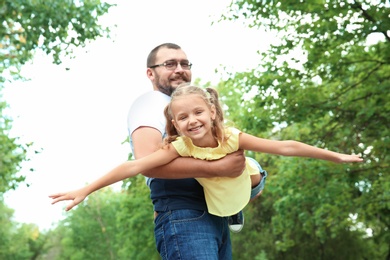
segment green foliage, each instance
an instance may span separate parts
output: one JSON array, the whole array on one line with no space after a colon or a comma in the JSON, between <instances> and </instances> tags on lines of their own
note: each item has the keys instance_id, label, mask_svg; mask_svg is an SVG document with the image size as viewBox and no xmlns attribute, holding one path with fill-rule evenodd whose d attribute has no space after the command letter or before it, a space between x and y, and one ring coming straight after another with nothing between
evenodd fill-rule
<instances>
[{"instance_id":1,"label":"green foliage","mask_svg":"<svg viewBox=\"0 0 390 260\"><path fill-rule=\"evenodd\" d=\"M40 0L1 0L0 16L2 23L0 27L0 48L2 51L0 55L0 74L5 70L10 70L11 75L19 77L18 71L19 67L32 59L36 49L41 49L48 54L52 55L55 63L61 63L61 54L70 55L72 50L70 47L75 46L84 46L88 41L96 39L98 37L107 35L108 29L101 26L98 22L98 18L107 13L111 5L97 1L80 1L50 0L46 1Z\"/></svg>"},{"instance_id":2,"label":"green foliage","mask_svg":"<svg viewBox=\"0 0 390 260\"><path fill-rule=\"evenodd\" d=\"M24 176L17 175L21 162L27 160L26 154L30 145L18 143L18 138L9 136L12 120L3 113L7 105L2 99L1 91L5 82L12 79L23 79L19 72L22 65L33 59L36 50L40 49L53 57L53 63L59 64L63 55L71 55L74 47L83 46L90 41L102 36L108 36L109 29L101 26L97 19L106 13L112 5L98 1L32 0L0 0L0 41L0 194L8 190L16 188L18 184L25 180Z\"/></svg>"},{"instance_id":3,"label":"green foliage","mask_svg":"<svg viewBox=\"0 0 390 260\"><path fill-rule=\"evenodd\" d=\"M116 259L116 235L119 231L115 223L116 217L116 210L119 206L120 200L124 197L120 194L114 192L108 188L97 192L87 198L88 199L67 214L69 214L62 224L67 230L61 241L62 250L59 259Z\"/></svg>"},{"instance_id":4,"label":"green foliage","mask_svg":"<svg viewBox=\"0 0 390 260\"><path fill-rule=\"evenodd\" d=\"M106 188L89 196L87 200L70 211L68 216L54 232L57 242L53 244L51 253L55 252L57 259L71 259L75 260L102 259L159 259L154 243L153 228L153 212L144 178L142 176L132 179L135 182L131 184L127 191L124 189L119 192L112 191L110 188Z\"/></svg>"},{"instance_id":5,"label":"green foliage","mask_svg":"<svg viewBox=\"0 0 390 260\"><path fill-rule=\"evenodd\" d=\"M151 259L161 259L157 251L154 238L153 207L150 198L150 192L145 182L145 176L140 175L135 178L125 181L123 186L126 191L125 199L122 201L120 209L117 216L117 223L121 231L118 235L122 244L119 254L120 259L132 259L136 260Z\"/></svg>"},{"instance_id":6,"label":"green foliage","mask_svg":"<svg viewBox=\"0 0 390 260\"><path fill-rule=\"evenodd\" d=\"M9 131L11 127L11 119L3 115L3 111L6 106L6 103L0 101L0 195L8 190L16 188L18 183L24 181L25 178L16 174L20 168L20 163L26 159L26 146L18 144L17 138L9 137ZM1 92L0 95L1 98Z\"/></svg>"},{"instance_id":7,"label":"green foliage","mask_svg":"<svg viewBox=\"0 0 390 260\"><path fill-rule=\"evenodd\" d=\"M258 67L250 71L231 74L230 79L218 86L223 101L228 107L228 117L242 130L258 136L283 140L290 139L297 140L323 148L346 153L361 153L366 161L362 164L340 165L299 158L279 158L267 155L255 155L262 165L270 174L264 197L251 204L246 210L254 213L255 220L251 218L251 212L243 234L234 239L234 251L247 254L246 260L257 257L272 259L387 259L390 254L390 195L389 191L390 179L389 170L390 126L390 24L389 19L390 7L386 1L362 1L356 2L335 1L316 1L306 2L265 0L261 1L234 1L226 19L246 18L249 26L278 32L279 37L267 52L262 54L262 60ZM252 244L242 250L248 235L248 231L253 237ZM366 229L373 232L367 236Z\"/></svg>"},{"instance_id":8,"label":"green foliage","mask_svg":"<svg viewBox=\"0 0 390 260\"><path fill-rule=\"evenodd\" d=\"M32 224L21 224L17 223L12 220L13 215L13 211L0 201L0 259L11 259L15 260L36 259L41 256L45 255L48 249L46 245L47 235L46 233L41 233L36 225Z\"/></svg>"}]
</instances>

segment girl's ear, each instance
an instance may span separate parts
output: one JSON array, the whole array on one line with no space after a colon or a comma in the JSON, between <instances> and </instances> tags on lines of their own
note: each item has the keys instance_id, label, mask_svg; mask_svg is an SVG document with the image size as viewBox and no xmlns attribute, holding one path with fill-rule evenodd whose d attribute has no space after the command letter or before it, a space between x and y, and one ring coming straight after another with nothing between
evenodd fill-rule
<instances>
[{"instance_id":1,"label":"girl's ear","mask_svg":"<svg viewBox=\"0 0 390 260\"><path fill-rule=\"evenodd\" d=\"M177 125L175 120L173 118L171 121L175 128L178 133L180 133L179 128L178 130L178 125Z\"/></svg>"},{"instance_id":2,"label":"girl's ear","mask_svg":"<svg viewBox=\"0 0 390 260\"><path fill-rule=\"evenodd\" d=\"M216 110L215 105L211 105L210 109L211 119L214 120L216 119Z\"/></svg>"}]
</instances>

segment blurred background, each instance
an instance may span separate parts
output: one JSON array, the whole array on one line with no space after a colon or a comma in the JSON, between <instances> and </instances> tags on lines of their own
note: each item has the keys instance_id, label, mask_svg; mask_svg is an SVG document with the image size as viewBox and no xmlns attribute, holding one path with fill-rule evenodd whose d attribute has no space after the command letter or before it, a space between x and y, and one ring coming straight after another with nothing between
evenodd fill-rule
<instances>
[{"instance_id":1,"label":"blurred background","mask_svg":"<svg viewBox=\"0 0 390 260\"><path fill-rule=\"evenodd\" d=\"M127 141L126 116L131 103L139 95L152 89L146 74L146 58L151 49L164 42L173 42L181 46L193 64L193 77L199 84L217 87L229 118L241 129L251 134L268 138L297 140L316 146L346 153L360 153L365 160L362 164L342 165L302 158L285 158L261 154L252 154L270 174L264 194L245 209L246 225L242 232L232 235L234 257L238 259L390 259L390 190L389 171L390 7L388 1L334 1L305 3L264 1L260 4L255 1L137 1L6 1L0 5L1 25L0 128L0 238L0 259L159 259L154 246L152 208L148 190L142 177L120 183L95 193L71 212L64 213L66 202L50 205L48 194L78 188L104 174L114 166L128 159L130 149Z\"/></svg>"}]
</instances>

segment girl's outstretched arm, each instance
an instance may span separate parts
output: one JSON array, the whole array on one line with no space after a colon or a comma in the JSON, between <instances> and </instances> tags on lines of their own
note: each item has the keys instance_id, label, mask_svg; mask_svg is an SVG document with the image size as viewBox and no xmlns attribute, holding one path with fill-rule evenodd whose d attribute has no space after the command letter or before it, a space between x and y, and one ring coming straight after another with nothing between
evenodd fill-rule
<instances>
[{"instance_id":1,"label":"girl's outstretched arm","mask_svg":"<svg viewBox=\"0 0 390 260\"><path fill-rule=\"evenodd\" d=\"M133 177L144 171L163 165L168 163L179 156L175 149L174 149L172 145L169 145L147 156L136 160L127 161L119 165L98 179L89 184L82 188L68 192L55 193L48 196L53 199L51 204L54 204L60 201L68 200L72 200L72 202L66 206L66 211L68 211L81 202L89 195L94 192L102 188L123 180L127 178Z\"/></svg>"},{"instance_id":2,"label":"girl's outstretched arm","mask_svg":"<svg viewBox=\"0 0 390 260\"><path fill-rule=\"evenodd\" d=\"M364 160L358 155L352 155L339 153L308 145L301 142L288 140L284 141L271 140L267 139L259 138L245 133L241 133L239 141L240 149L266 153L285 156L305 157L325 160L330 161L337 163L361 162Z\"/></svg>"},{"instance_id":3,"label":"girl's outstretched arm","mask_svg":"<svg viewBox=\"0 0 390 260\"><path fill-rule=\"evenodd\" d=\"M48 196L53 199L52 204L54 204L60 201L69 200L73 201L67 205L66 210L67 211L71 209L77 205L81 202L90 194L95 191L127 178L136 176L139 173L135 172L137 161L126 161L113 169L103 176L82 188L68 192L58 193L50 195Z\"/></svg>"}]
</instances>

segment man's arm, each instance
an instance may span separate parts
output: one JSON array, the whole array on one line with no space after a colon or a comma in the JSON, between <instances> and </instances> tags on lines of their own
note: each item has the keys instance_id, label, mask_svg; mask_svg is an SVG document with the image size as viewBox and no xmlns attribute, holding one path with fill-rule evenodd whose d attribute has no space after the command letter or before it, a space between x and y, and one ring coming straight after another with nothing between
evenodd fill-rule
<instances>
[{"instance_id":1,"label":"man's arm","mask_svg":"<svg viewBox=\"0 0 390 260\"><path fill-rule=\"evenodd\" d=\"M245 167L245 157L243 151L237 151L226 156L218 160L212 161L208 161L185 157L180 157L168 164L142 173L145 176L154 178L177 179L185 178L212 177L237 177L242 173ZM157 129L149 127L140 127L132 133L132 137L134 149L134 155L136 159L141 158L161 148L162 142L162 135Z\"/></svg>"}]
</instances>

